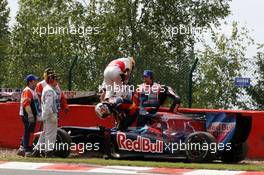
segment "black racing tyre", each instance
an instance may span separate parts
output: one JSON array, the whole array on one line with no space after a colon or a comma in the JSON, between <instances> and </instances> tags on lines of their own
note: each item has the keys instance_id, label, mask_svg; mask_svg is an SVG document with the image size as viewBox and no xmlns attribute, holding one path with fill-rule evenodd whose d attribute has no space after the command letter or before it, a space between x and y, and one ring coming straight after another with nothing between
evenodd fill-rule
<instances>
[{"instance_id":1,"label":"black racing tyre","mask_svg":"<svg viewBox=\"0 0 264 175\"><path fill-rule=\"evenodd\" d=\"M32 143L33 149L38 143L40 135L36 135L33 139L33 145ZM44 148L41 149L44 149L40 151L40 153L41 157L45 157L45 152Z\"/></svg>"},{"instance_id":2,"label":"black racing tyre","mask_svg":"<svg viewBox=\"0 0 264 175\"><path fill-rule=\"evenodd\" d=\"M186 150L185 150L188 163L189 162L201 163L204 162L211 162L216 158L217 150L217 145L215 137L211 134L206 132L195 132L188 135L188 136L185 141L186 146Z\"/></svg>"},{"instance_id":3,"label":"black racing tyre","mask_svg":"<svg viewBox=\"0 0 264 175\"><path fill-rule=\"evenodd\" d=\"M71 139L70 135L64 130L60 128L58 128L57 133L56 145L55 146L54 155L57 157L65 158L69 156L71 151L70 149L72 140Z\"/></svg>"},{"instance_id":4,"label":"black racing tyre","mask_svg":"<svg viewBox=\"0 0 264 175\"><path fill-rule=\"evenodd\" d=\"M245 159L248 151L248 146L247 142L242 142L244 143L236 144L231 144L231 148L230 150L226 150L226 151L222 153L221 158L222 161L226 163L237 163Z\"/></svg>"}]
</instances>

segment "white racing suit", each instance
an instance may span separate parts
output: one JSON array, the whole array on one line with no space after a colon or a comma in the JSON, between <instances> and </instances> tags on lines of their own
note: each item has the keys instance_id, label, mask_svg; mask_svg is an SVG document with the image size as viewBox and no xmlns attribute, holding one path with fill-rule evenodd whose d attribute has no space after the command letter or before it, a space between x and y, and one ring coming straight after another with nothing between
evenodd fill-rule
<instances>
[{"instance_id":1,"label":"white racing suit","mask_svg":"<svg viewBox=\"0 0 264 175\"><path fill-rule=\"evenodd\" d=\"M104 71L104 76L103 87L106 90L105 99L109 98L115 95L118 96L119 96L122 94L123 90L123 83L121 75L125 72L125 65L123 62L116 60L114 60L108 65Z\"/></svg>"},{"instance_id":2,"label":"white racing suit","mask_svg":"<svg viewBox=\"0 0 264 175\"><path fill-rule=\"evenodd\" d=\"M41 102L42 112L41 116L43 119L43 131L41 134L38 142L34 149L35 150L39 150L40 152L45 150L45 152L52 151L54 150L57 135L57 131L58 117L59 106L58 102L60 99L58 94L55 89L50 86L51 85L46 85L43 90L43 92L41 98Z\"/></svg>"},{"instance_id":3,"label":"white racing suit","mask_svg":"<svg viewBox=\"0 0 264 175\"><path fill-rule=\"evenodd\" d=\"M126 58L122 58L116 59L123 62L124 62L125 66L126 71L127 69L127 78L124 82L124 84L127 84L129 80L133 67L132 60L131 62L132 57L128 57Z\"/></svg>"}]
</instances>

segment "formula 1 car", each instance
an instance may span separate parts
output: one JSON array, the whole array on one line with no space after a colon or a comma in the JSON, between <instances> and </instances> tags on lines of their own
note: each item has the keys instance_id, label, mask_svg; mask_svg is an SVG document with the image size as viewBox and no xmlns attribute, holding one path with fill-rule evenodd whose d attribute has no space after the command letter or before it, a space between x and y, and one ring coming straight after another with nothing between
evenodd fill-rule
<instances>
[{"instance_id":1,"label":"formula 1 car","mask_svg":"<svg viewBox=\"0 0 264 175\"><path fill-rule=\"evenodd\" d=\"M89 144L88 149L86 146L86 152L90 151L99 152L109 158L161 158L165 159L172 158L182 158L190 162L210 162L214 160L221 160L224 162L238 162L244 159L247 153L247 145L246 141L249 135L251 128L251 116L243 116L239 113L218 112L192 113L180 113L175 111L176 105L176 96L171 88L167 88L164 98L171 98L172 102L170 108L160 108L153 118L150 119L148 124L141 128L135 127L130 127L124 130L120 130L116 127L109 129L102 127L81 127L65 126L60 129L60 141L65 143L64 137L68 140L77 145L82 143L85 145ZM69 155L70 149L64 151L60 150L58 156L65 157Z\"/></svg>"}]
</instances>

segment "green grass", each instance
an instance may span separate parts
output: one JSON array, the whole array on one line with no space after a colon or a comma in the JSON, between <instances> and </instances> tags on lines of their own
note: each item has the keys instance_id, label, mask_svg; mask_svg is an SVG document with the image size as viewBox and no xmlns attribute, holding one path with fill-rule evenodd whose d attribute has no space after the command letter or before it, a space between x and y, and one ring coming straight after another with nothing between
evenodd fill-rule
<instances>
[{"instance_id":1,"label":"green grass","mask_svg":"<svg viewBox=\"0 0 264 175\"><path fill-rule=\"evenodd\" d=\"M226 164L215 162L217 163L199 163L201 164L194 163L172 162L156 161L126 160L117 160L113 159L109 160L98 158L64 158L66 159L58 158L34 158L12 157L2 157L0 160L7 161L17 161L38 162L49 162L70 163L84 164L95 165L110 165L137 166L152 167L173 168L195 169L206 169L225 170L229 170L250 171L264 171L264 167L263 164L251 164L247 163L233 164Z\"/></svg>"}]
</instances>

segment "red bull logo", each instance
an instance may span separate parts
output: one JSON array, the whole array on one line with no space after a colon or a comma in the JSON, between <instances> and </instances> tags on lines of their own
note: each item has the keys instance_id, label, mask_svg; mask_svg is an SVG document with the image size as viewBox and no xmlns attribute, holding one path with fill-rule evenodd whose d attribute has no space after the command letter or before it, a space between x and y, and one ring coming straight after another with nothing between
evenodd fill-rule
<instances>
[{"instance_id":1,"label":"red bull logo","mask_svg":"<svg viewBox=\"0 0 264 175\"><path fill-rule=\"evenodd\" d=\"M120 150L132 151L141 152L159 153L163 153L163 149L164 145L163 141L158 140L157 139L155 143L152 143L150 139L143 137L139 136L138 135L136 140L127 139L126 136L126 134L121 132L118 132L117 135L117 140L118 146Z\"/></svg>"},{"instance_id":2,"label":"red bull logo","mask_svg":"<svg viewBox=\"0 0 264 175\"><path fill-rule=\"evenodd\" d=\"M213 122L209 128L208 127L208 132L209 132L214 135L217 139L218 141L222 141L231 130L235 128L235 124L234 122L230 123L226 122Z\"/></svg>"}]
</instances>

